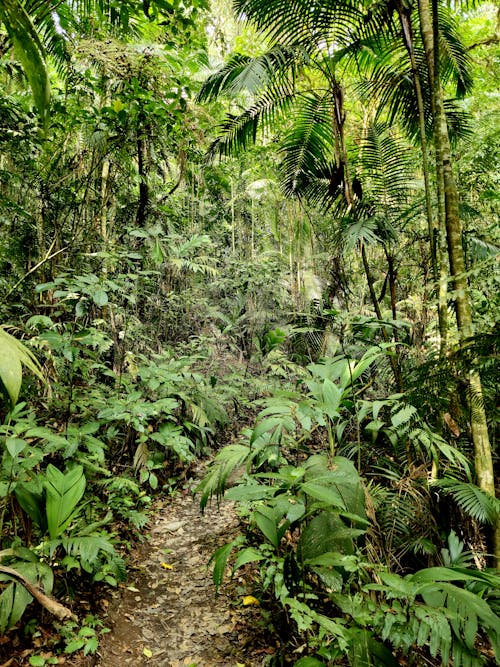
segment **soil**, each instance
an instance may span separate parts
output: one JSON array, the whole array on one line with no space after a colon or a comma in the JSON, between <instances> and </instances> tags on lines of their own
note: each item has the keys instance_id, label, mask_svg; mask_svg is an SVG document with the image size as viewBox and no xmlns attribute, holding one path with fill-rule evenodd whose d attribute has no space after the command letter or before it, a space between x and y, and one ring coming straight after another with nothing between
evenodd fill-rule
<instances>
[{"instance_id":1,"label":"soil","mask_svg":"<svg viewBox=\"0 0 500 667\"><path fill-rule=\"evenodd\" d=\"M229 541L238 533L238 521L231 503L223 502L219 507L214 503L201 514L198 499L188 492L180 493L172 500L164 501L154 516L150 529L150 539L137 552L127 584L111 602L105 624L112 631L102 639L96 664L105 667L145 666L152 667L255 667L265 664L272 650L268 648L260 616L260 609L256 606L243 606L243 598L249 591L241 580L230 583L216 595L208 563L216 548Z\"/></svg>"}]
</instances>

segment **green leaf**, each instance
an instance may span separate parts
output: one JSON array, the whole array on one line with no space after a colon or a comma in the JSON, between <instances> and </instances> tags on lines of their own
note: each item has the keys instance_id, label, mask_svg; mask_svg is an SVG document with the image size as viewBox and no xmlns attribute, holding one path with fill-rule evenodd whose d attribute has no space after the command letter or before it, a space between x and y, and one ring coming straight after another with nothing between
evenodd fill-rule
<instances>
[{"instance_id":1,"label":"green leaf","mask_svg":"<svg viewBox=\"0 0 500 667\"><path fill-rule=\"evenodd\" d=\"M324 667L324 663L316 658L312 657L305 657L300 659L294 663L293 667Z\"/></svg>"},{"instance_id":2,"label":"green leaf","mask_svg":"<svg viewBox=\"0 0 500 667\"><path fill-rule=\"evenodd\" d=\"M108 304L109 301L107 292L103 290L99 290L94 293L92 298L95 304L100 307L103 307Z\"/></svg>"},{"instance_id":3,"label":"green leaf","mask_svg":"<svg viewBox=\"0 0 500 667\"><path fill-rule=\"evenodd\" d=\"M31 656L29 659L29 664L33 667L44 667L45 664L46 666L46 661L44 657L36 655L35 656Z\"/></svg>"},{"instance_id":4,"label":"green leaf","mask_svg":"<svg viewBox=\"0 0 500 667\"><path fill-rule=\"evenodd\" d=\"M389 649L382 643L374 639L370 631L364 629L360 630L352 628L351 635L352 638L349 649L349 658L351 667L398 667L399 663Z\"/></svg>"},{"instance_id":5,"label":"green leaf","mask_svg":"<svg viewBox=\"0 0 500 667\"><path fill-rule=\"evenodd\" d=\"M234 542L230 542L217 549L209 561L214 561L214 567L212 577L216 589L217 591L223 581L225 571L229 557L234 546Z\"/></svg>"},{"instance_id":6,"label":"green leaf","mask_svg":"<svg viewBox=\"0 0 500 667\"><path fill-rule=\"evenodd\" d=\"M270 508L264 505L254 510L253 518L258 527L275 548L278 548L279 542L276 517L274 511Z\"/></svg>"},{"instance_id":7,"label":"green leaf","mask_svg":"<svg viewBox=\"0 0 500 667\"><path fill-rule=\"evenodd\" d=\"M22 4L19 0L3 0L0 4L0 19L4 24L14 46L15 52L21 63L32 90L34 99L44 128L48 119L48 112L50 97L50 88L48 75L45 62L44 49L37 32L30 18Z\"/></svg>"},{"instance_id":8,"label":"green leaf","mask_svg":"<svg viewBox=\"0 0 500 667\"><path fill-rule=\"evenodd\" d=\"M40 528L44 531L46 530L46 518L43 503L43 490L39 481L40 476L29 482L20 482L16 485L15 492L16 499L21 507Z\"/></svg>"},{"instance_id":9,"label":"green leaf","mask_svg":"<svg viewBox=\"0 0 500 667\"><path fill-rule=\"evenodd\" d=\"M335 488L324 486L310 482L306 482L301 485L301 490L308 495L316 499L326 503L336 508L342 509L346 509L345 503L340 495Z\"/></svg>"},{"instance_id":10,"label":"green leaf","mask_svg":"<svg viewBox=\"0 0 500 667\"><path fill-rule=\"evenodd\" d=\"M12 406L17 402L22 380L22 369L20 361L18 357L10 354L8 350L2 350L0 357L0 379L10 399ZM0 337L0 345L2 345L2 341Z\"/></svg>"},{"instance_id":11,"label":"green leaf","mask_svg":"<svg viewBox=\"0 0 500 667\"><path fill-rule=\"evenodd\" d=\"M13 407L18 398L22 380L22 366L24 365L42 380L44 379L40 371L39 364L29 349L14 337L9 334L0 326L0 384L5 390Z\"/></svg>"},{"instance_id":12,"label":"green leaf","mask_svg":"<svg viewBox=\"0 0 500 667\"><path fill-rule=\"evenodd\" d=\"M46 479L45 483L46 495L46 510L49 534L52 540L59 537L64 531L69 524L75 513L76 507L78 503L81 499L85 490L86 482L82 466L78 466L64 474L50 463L46 471Z\"/></svg>"},{"instance_id":13,"label":"green leaf","mask_svg":"<svg viewBox=\"0 0 500 667\"><path fill-rule=\"evenodd\" d=\"M74 653L80 650L84 647L85 643L85 640L81 639L74 639L67 644L64 650L64 652L69 654Z\"/></svg>"},{"instance_id":14,"label":"green leaf","mask_svg":"<svg viewBox=\"0 0 500 667\"><path fill-rule=\"evenodd\" d=\"M7 438L6 442L6 446L12 458L16 458L25 448L27 446L27 442L24 440L19 438L15 438L11 437L12 438Z\"/></svg>"},{"instance_id":15,"label":"green leaf","mask_svg":"<svg viewBox=\"0 0 500 667\"><path fill-rule=\"evenodd\" d=\"M265 557L261 552L251 546L242 550L238 555L234 564L233 569L233 573L238 569L244 565L248 563L263 560Z\"/></svg>"}]
</instances>

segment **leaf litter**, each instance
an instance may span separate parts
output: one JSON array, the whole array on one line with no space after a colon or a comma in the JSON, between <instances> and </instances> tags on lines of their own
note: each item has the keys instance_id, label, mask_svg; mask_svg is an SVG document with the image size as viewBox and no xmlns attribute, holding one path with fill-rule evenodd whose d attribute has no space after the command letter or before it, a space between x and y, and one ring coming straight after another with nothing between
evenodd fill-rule
<instances>
[{"instance_id":1,"label":"leaf litter","mask_svg":"<svg viewBox=\"0 0 500 667\"><path fill-rule=\"evenodd\" d=\"M149 540L136 552L128 584L115 593L104 622L112 631L102 639L96 664L102 667L124 667L128 665L158 667L255 667L265 664L265 654L269 653L265 630L259 628L260 612L255 603L244 606L236 591L239 582L233 581L222 587L216 596L208 563L215 549L234 538L239 533L239 523L232 503L223 502L219 507L214 503L206 508L204 515L200 512L198 500L188 493L179 493L174 499L164 501L152 519Z\"/></svg>"}]
</instances>

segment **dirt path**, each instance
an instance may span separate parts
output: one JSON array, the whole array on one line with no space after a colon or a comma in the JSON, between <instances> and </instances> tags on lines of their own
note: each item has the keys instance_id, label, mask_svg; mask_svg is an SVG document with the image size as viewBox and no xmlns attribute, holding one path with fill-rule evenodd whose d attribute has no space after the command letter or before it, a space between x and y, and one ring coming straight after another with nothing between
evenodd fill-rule
<instances>
[{"instance_id":1,"label":"dirt path","mask_svg":"<svg viewBox=\"0 0 500 667\"><path fill-rule=\"evenodd\" d=\"M258 609L244 607L223 591L216 598L207 562L217 547L233 538L237 531L237 522L231 505L223 503L219 510L214 503L202 516L197 499L180 494L172 501L166 501L156 516L150 530L151 539L141 549L135 559L137 569L132 570L126 589L112 602L106 624L112 630L103 640L99 650L101 667L123 667L127 665L155 667L234 667L238 666L255 667L263 664L263 650L256 647Z\"/></svg>"}]
</instances>

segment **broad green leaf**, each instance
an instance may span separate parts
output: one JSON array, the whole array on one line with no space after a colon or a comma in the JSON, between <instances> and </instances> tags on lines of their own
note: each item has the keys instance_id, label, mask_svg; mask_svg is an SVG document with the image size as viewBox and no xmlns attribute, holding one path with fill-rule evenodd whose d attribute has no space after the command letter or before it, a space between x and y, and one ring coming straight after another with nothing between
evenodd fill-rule
<instances>
[{"instance_id":1,"label":"broad green leaf","mask_svg":"<svg viewBox=\"0 0 500 667\"><path fill-rule=\"evenodd\" d=\"M33 372L38 377L43 380L38 363L36 359L29 349L14 337L7 333L0 325L0 382L3 386L11 402L12 406L16 403L18 398L22 380L22 367L23 365Z\"/></svg>"},{"instance_id":2,"label":"broad green leaf","mask_svg":"<svg viewBox=\"0 0 500 667\"><path fill-rule=\"evenodd\" d=\"M276 518L272 509L266 506L262 506L254 511L253 518L258 527L275 548L278 548L279 542L277 527Z\"/></svg>"},{"instance_id":3,"label":"broad green leaf","mask_svg":"<svg viewBox=\"0 0 500 667\"><path fill-rule=\"evenodd\" d=\"M50 538L54 539L60 536L68 526L75 513L78 503L81 499L85 490L86 482L82 466L78 466L64 474L50 463L46 471L46 479L45 483L46 493L46 508L48 527Z\"/></svg>"},{"instance_id":4,"label":"broad green leaf","mask_svg":"<svg viewBox=\"0 0 500 667\"><path fill-rule=\"evenodd\" d=\"M6 439L6 445L7 449L12 457L15 458L24 450L28 443L23 439L11 437Z\"/></svg>"},{"instance_id":5,"label":"broad green leaf","mask_svg":"<svg viewBox=\"0 0 500 667\"><path fill-rule=\"evenodd\" d=\"M0 344L3 348L0 352L0 379L10 400L12 405L16 403L18 398L22 380L22 369L19 357L11 354L11 350L5 349L0 338Z\"/></svg>"},{"instance_id":6,"label":"broad green leaf","mask_svg":"<svg viewBox=\"0 0 500 667\"><path fill-rule=\"evenodd\" d=\"M237 501L261 500L273 496L276 490L271 487L263 485L247 485L243 484L229 489L225 494L225 497L230 500Z\"/></svg>"},{"instance_id":7,"label":"broad green leaf","mask_svg":"<svg viewBox=\"0 0 500 667\"><path fill-rule=\"evenodd\" d=\"M14 46L15 52L21 63L33 93L34 100L44 127L46 127L50 97L50 88L48 75L45 62L44 50L38 34L22 3L18 0L3 0L0 4L0 19L4 24Z\"/></svg>"},{"instance_id":8,"label":"broad green leaf","mask_svg":"<svg viewBox=\"0 0 500 667\"><path fill-rule=\"evenodd\" d=\"M43 504L43 490L41 484L37 484L34 480L30 482L21 482L16 485L15 492L16 499L21 507L40 528L45 532L46 526L46 517Z\"/></svg>"},{"instance_id":9,"label":"broad green leaf","mask_svg":"<svg viewBox=\"0 0 500 667\"><path fill-rule=\"evenodd\" d=\"M93 295L93 300L96 305L100 307L103 307L108 304L109 301L107 292L103 290L97 290Z\"/></svg>"},{"instance_id":10,"label":"broad green leaf","mask_svg":"<svg viewBox=\"0 0 500 667\"><path fill-rule=\"evenodd\" d=\"M309 482L305 482L301 486L302 491L311 497L326 503L336 508L343 509L347 509L341 496L335 488Z\"/></svg>"},{"instance_id":11,"label":"broad green leaf","mask_svg":"<svg viewBox=\"0 0 500 667\"><path fill-rule=\"evenodd\" d=\"M238 569L244 565L248 563L263 560L265 557L261 552L256 549L252 547L248 547L240 552L237 557L233 567L233 573Z\"/></svg>"},{"instance_id":12,"label":"broad green leaf","mask_svg":"<svg viewBox=\"0 0 500 667\"><path fill-rule=\"evenodd\" d=\"M211 559L214 563L212 578L217 591L223 581L224 574L229 557L234 546L233 542L224 545L216 550Z\"/></svg>"}]
</instances>

